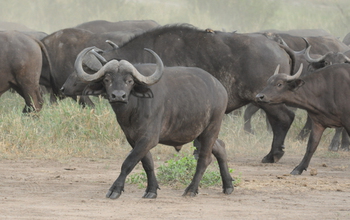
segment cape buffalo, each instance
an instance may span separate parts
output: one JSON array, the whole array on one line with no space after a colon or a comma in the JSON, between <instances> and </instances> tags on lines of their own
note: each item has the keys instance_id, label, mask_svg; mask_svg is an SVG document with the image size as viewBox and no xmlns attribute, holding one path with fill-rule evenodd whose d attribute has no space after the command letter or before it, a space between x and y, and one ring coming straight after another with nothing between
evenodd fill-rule
<instances>
[{"instance_id":1,"label":"cape buffalo","mask_svg":"<svg viewBox=\"0 0 350 220\"><path fill-rule=\"evenodd\" d=\"M126 60L112 60L107 63L97 72L91 75L86 73L82 67L82 57L92 49L87 47L78 56L75 63L75 68L79 77L88 82L94 82L85 89L86 94L106 94L107 98L115 113L120 126L133 149L123 163L120 174L107 193L108 198L115 199L120 196L124 188L126 177L140 160L147 174L148 185L143 198L156 198L158 185L154 171L153 160L149 151L159 143L176 147L190 142L195 139L201 144L197 166L192 182L186 189L184 195L195 196L198 191L198 185L211 159L211 152L215 155L218 161L223 184L223 193L230 194L233 190L232 179L228 169L225 149L220 145L213 146L218 137L221 124L226 108L228 99L226 91L219 81L203 70L195 67L164 67L162 61L156 53L147 49L156 59L158 65L148 64L139 64L134 66Z\"/></svg>"},{"instance_id":2,"label":"cape buffalo","mask_svg":"<svg viewBox=\"0 0 350 220\"><path fill-rule=\"evenodd\" d=\"M325 66L328 65L327 62L331 62L330 57L333 61L333 63L342 63L344 59L335 58L334 55L338 52L342 53L350 50L350 48L335 37L322 30L315 29L317 30L309 30L305 32L305 30L294 30L286 33L282 31L268 32L259 32L269 39L283 45L280 46L290 55L292 63L291 71L290 74L293 74L302 62L304 67L303 70L302 75L307 74ZM258 105L249 104L244 113L244 130L250 133L254 133L251 127L251 117L260 109ZM304 58L304 54L309 45L313 46L306 52L315 55L320 54L325 56L310 65L309 64L310 60ZM299 134L297 139L304 139L309 134L310 128L310 121L308 120ZM311 36L306 36L307 33ZM287 33L294 33L292 35ZM338 59L338 61L333 60Z\"/></svg>"},{"instance_id":3,"label":"cape buffalo","mask_svg":"<svg viewBox=\"0 0 350 220\"><path fill-rule=\"evenodd\" d=\"M46 36L48 35L45 32L39 31L34 30L29 28L22 24L18 23L10 22L6 22L2 21L1 23L0 21L0 31L3 31L16 30L26 34L38 40L40 40Z\"/></svg>"},{"instance_id":4,"label":"cape buffalo","mask_svg":"<svg viewBox=\"0 0 350 220\"><path fill-rule=\"evenodd\" d=\"M143 55L143 48L149 48L153 50L162 57L163 62L167 66L179 66L198 67L208 72L218 79L226 89L228 93L229 99L226 111L228 113L245 105L251 102L255 102L255 95L264 86L261 82L267 80L277 64L281 63L281 67L284 71L289 72L291 67L289 63L290 56L276 43L259 34L245 34L229 33L217 31L200 30L190 25L166 25L137 35L123 44L104 51L100 54L109 61L113 59L125 59L132 63L146 63L150 61L149 57ZM294 113L288 109L285 105L280 105L272 106L261 103L257 103L260 107L264 109L271 124L274 135L271 150L268 155L265 156L262 161L268 163L276 162L284 155L284 139L294 118Z\"/></svg>"},{"instance_id":5,"label":"cape buffalo","mask_svg":"<svg viewBox=\"0 0 350 220\"><path fill-rule=\"evenodd\" d=\"M316 55L317 57L316 58L314 54L312 58L309 53L310 49L310 45L306 51L305 56L305 57L309 64L308 70L311 72L315 71L315 70L323 68L330 65L344 63L350 63L350 50L349 50L345 52L329 52L323 55ZM349 137L346 131L342 128L336 128L336 131L334 136L328 148L329 150L334 151L338 151L339 147L339 145L341 145L341 149L345 150L349 150L349 146L350 142ZM311 121L309 117L308 118L308 122L311 126ZM342 141L340 141L340 136L342 136Z\"/></svg>"},{"instance_id":6,"label":"cape buffalo","mask_svg":"<svg viewBox=\"0 0 350 220\"><path fill-rule=\"evenodd\" d=\"M26 105L23 110L24 113L41 110L43 102L39 86L39 82L42 65L42 58L43 54L42 51L45 50L41 42L34 39L18 31L4 31L0 33L0 43L2 48L0 52L1 61L0 66L1 81L0 82L0 96L2 94L11 88L17 92L24 98Z\"/></svg>"},{"instance_id":7,"label":"cape buffalo","mask_svg":"<svg viewBox=\"0 0 350 220\"><path fill-rule=\"evenodd\" d=\"M323 29L293 29L284 31L280 30L272 29L268 29L270 30L264 30L257 33L271 33L282 34L286 34L294 36L303 37L310 37L329 36L333 36L332 34Z\"/></svg>"},{"instance_id":8,"label":"cape buffalo","mask_svg":"<svg viewBox=\"0 0 350 220\"><path fill-rule=\"evenodd\" d=\"M350 133L350 120L348 116L350 113L350 105L347 101L347 95L350 91L350 64L335 64L313 72L313 74L300 78L302 70L302 65L297 73L293 76L286 74L279 73L279 65L277 68L274 75L269 78L267 87L262 90L256 97L257 101L270 104L277 104L284 103L291 106L303 109L307 111L312 123L312 128L308 143L306 152L302 161L290 174L296 175L301 174L308 166L312 156L318 145L324 130L328 127L343 127Z\"/></svg>"},{"instance_id":9,"label":"cape buffalo","mask_svg":"<svg viewBox=\"0 0 350 220\"><path fill-rule=\"evenodd\" d=\"M35 30L31 29L24 25L19 23L11 22L1 21L0 24L0 31L16 30L19 31L26 31L31 32L29 31L33 31Z\"/></svg>"}]
</instances>

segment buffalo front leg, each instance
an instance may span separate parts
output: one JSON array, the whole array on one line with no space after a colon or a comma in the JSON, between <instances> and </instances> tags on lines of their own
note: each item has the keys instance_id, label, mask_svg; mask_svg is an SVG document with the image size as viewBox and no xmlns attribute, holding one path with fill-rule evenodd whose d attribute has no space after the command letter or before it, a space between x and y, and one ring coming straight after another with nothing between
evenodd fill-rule
<instances>
[{"instance_id":1,"label":"buffalo front leg","mask_svg":"<svg viewBox=\"0 0 350 220\"><path fill-rule=\"evenodd\" d=\"M284 141L288 131L294 119L294 112L288 109L284 104L276 105L267 105L262 104L261 106L265 112L271 125L273 133L273 140L270 152L262 159L262 163L276 163L281 159L284 154Z\"/></svg>"},{"instance_id":2,"label":"buffalo front leg","mask_svg":"<svg viewBox=\"0 0 350 220\"><path fill-rule=\"evenodd\" d=\"M147 145L140 144L140 145L136 144L134 148L129 154L123 163L121 168L121 172L118 177L110 188L106 195L106 197L112 199L118 199L124 190L125 181L127 176L133 169L139 161L145 157L149 152L149 150L156 145L152 145L152 147L148 147Z\"/></svg>"},{"instance_id":3,"label":"buffalo front leg","mask_svg":"<svg viewBox=\"0 0 350 220\"><path fill-rule=\"evenodd\" d=\"M310 162L313 155L316 150L321 138L323 133L325 129L322 125L312 122L312 128L310 136L308 142L306 152L300 164L296 167L294 169L291 173L293 175L298 175L302 174L302 172L308 168Z\"/></svg>"},{"instance_id":4,"label":"buffalo front leg","mask_svg":"<svg viewBox=\"0 0 350 220\"><path fill-rule=\"evenodd\" d=\"M148 198L153 199L157 197L157 191L159 188L159 187L154 170L154 162L152 158L152 156L150 152L148 152L145 157L141 160L142 164L147 176L147 180L148 182L146 190L144 196L143 194L143 198Z\"/></svg>"}]
</instances>

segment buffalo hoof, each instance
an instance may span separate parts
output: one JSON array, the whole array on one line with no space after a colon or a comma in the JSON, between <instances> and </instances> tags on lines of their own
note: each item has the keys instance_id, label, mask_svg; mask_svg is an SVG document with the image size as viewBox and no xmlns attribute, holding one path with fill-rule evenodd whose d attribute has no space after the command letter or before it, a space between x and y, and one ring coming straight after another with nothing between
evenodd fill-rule
<instances>
[{"instance_id":1,"label":"buffalo hoof","mask_svg":"<svg viewBox=\"0 0 350 220\"><path fill-rule=\"evenodd\" d=\"M339 144L331 144L328 148L329 151L337 152L339 149Z\"/></svg>"},{"instance_id":2,"label":"buffalo hoof","mask_svg":"<svg viewBox=\"0 0 350 220\"><path fill-rule=\"evenodd\" d=\"M227 195L230 195L234 190L234 188L225 188L227 189L223 189L223 193Z\"/></svg>"},{"instance_id":3,"label":"buffalo hoof","mask_svg":"<svg viewBox=\"0 0 350 220\"><path fill-rule=\"evenodd\" d=\"M266 155L262 160L262 163L276 163L283 157L284 153L283 149L282 151L280 151L274 154L275 155L269 155L271 154Z\"/></svg>"},{"instance_id":4,"label":"buffalo hoof","mask_svg":"<svg viewBox=\"0 0 350 220\"><path fill-rule=\"evenodd\" d=\"M244 131L247 133L252 134L250 135L255 135L255 131L250 128L246 127L244 127Z\"/></svg>"},{"instance_id":5,"label":"buffalo hoof","mask_svg":"<svg viewBox=\"0 0 350 220\"><path fill-rule=\"evenodd\" d=\"M183 195L182 196L188 197L186 196L190 197L194 197L198 194L194 192L187 192L185 191Z\"/></svg>"},{"instance_id":6,"label":"buffalo hoof","mask_svg":"<svg viewBox=\"0 0 350 220\"><path fill-rule=\"evenodd\" d=\"M198 161L199 155L199 150L195 149L193 153L193 155L196 161L197 159Z\"/></svg>"},{"instance_id":7,"label":"buffalo hoof","mask_svg":"<svg viewBox=\"0 0 350 220\"><path fill-rule=\"evenodd\" d=\"M344 150L342 151L350 151L349 147L345 147L340 149Z\"/></svg>"},{"instance_id":8,"label":"buffalo hoof","mask_svg":"<svg viewBox=\"0 0 350 220\"><path fill-rule=\"evenodd\" d=\"M303 171L303 169L298 169L297 167L289 174L294 175L301 175Z\"/></svg>"},{"instance_id":9,"label":"buffalo hoof","mask_svg":"<svg viewBox=\"0 0 350 220\"><path fill-rule=\"evenodd\" d=\"M118 199L121 195L121 193L110 191L112 190L109 190L106 195L106 198L114 199Z\"/></svg>"},{"instance_id":10,"label":"buffalo hoof","mask_svg":"<svg viewBox=\"0 0 350 220\"><path fill-rule=\"evenodd\" d=\"M142 198L153 199L157 198L157 193L151 192L145 192L145 193Z\"/></svg>"}]
</instances>

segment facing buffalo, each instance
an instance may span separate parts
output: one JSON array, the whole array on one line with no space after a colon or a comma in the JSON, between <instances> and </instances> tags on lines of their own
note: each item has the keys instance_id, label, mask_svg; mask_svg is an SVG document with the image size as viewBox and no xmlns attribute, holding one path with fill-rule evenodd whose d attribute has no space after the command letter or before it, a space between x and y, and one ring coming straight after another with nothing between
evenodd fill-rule
<instances>
[{"instance_id":1,"label":"facing buffalo","mask_svg":"<svg viewBox=\"0 0 350 220\"><path fill-rule=\"evenodd\" d=\"M150 57L144 55L143 48L150 48L162 57L162 60L166 66L175 66L198 67L208 72L220 81L227 91L229 99L226 111L228 113L245 105L251 102L255 102L255 96L263 87L262 81L265 82L278 64L281 64L281 70L286 72L291 70L289 55L281 48L279 44L268 39L260 34L243 34L215 31L201 30L189 25L167 25L147 31L132 38L118 47L113 47L109 50L105 50L100 54L108 61L115 59L122 59L127 60L132 63L146 63L150 62ZM279 161L284 153L284 140L287 133L294 118L294 113L288 109L285 105L273 106L267 105L263 103L256 103L266 112L274 134L270 152L263 158L262 162L271 163Z\"/></svg>"},{"instance_id":2,"label":"facing buffalo","mask_svg":"<svg viewBox=\"0 0 350 220\"><path fill-rule=\"evenodd\" d=\"M82 59L93 48L86 48L78 56L75 63L75 70L81 79L90 83L85 90L86 95L95 94L105 94L129 143L133 149L123 163L120 174L107 193L106 198L117 199L124 189L125 179L140 160L147 175L148 182L144 198L157 198L158 183L154 171L154 165L150 150L159 143L177 147L195 140L199 142L201 146L195 174L191 183L185 190L184 195L195 196L198 192L198 185L207 167L211 161L211 153L217 158L223 183L223 193L230 194L233 190L232 179L228 170L226 154L223 145L215 144L228 101L227 92L220 82L208 73L201 69L193 67L164 67L162 61L155 52L148 50L157 60L157 65L151 64L143 64L133 65L125 60L118 61L114 60L108 62L98 71L94 74L87 74L82 67Z\"/></svg>"}]
</instances>

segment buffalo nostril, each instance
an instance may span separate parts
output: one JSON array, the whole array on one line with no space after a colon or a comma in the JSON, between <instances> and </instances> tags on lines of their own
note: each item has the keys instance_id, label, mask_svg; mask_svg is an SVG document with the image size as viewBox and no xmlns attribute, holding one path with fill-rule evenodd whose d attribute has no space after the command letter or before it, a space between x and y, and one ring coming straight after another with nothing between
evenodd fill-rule
<instances>
[{"instance_id":1,"label":"buffalo nostril","mask_svg":"<svg viewBox=\"0 0 350 220\"><path fill-rule=\"evenodd\" d=\"M263 100L264 99L264 95L262 94L257 94L256 97L257 100Z\"/></svg>"},{"instance_id":2,"label":"buffalo nostril","mask_svg":"<svg viewBox=\"0 0 350 220\"><path fill-rule=\"evenodd\" d=\"M127 97L127 95L125 91L117 90L118 91L114 91L110 94L112 95L110 96L112 100L119 101L124 101Z\"/></svg>"}]
</instances>

